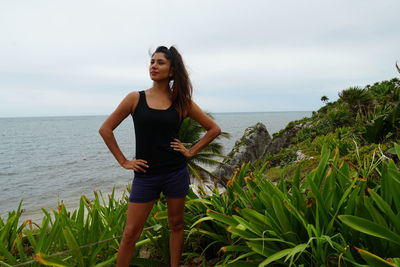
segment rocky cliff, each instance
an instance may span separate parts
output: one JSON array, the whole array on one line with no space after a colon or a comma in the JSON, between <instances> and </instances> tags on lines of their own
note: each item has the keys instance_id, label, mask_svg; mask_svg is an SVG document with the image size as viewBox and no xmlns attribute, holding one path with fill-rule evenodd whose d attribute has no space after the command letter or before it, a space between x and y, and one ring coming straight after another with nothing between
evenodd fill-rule
<instances>
[{"instance_id":1,"label":"rocky cliff","mask_svg":"<svg viewBox=\"0 0 400 267\"><path fill-rule=\"evenodd\" d=\"M225 185L226 181L231 177L235 169L241 166L242 164L264 158L267 153L272 154L276 154L283 148L288 147L291 143L291 139L296 136L297 132L302 129L309 126L307 123L301 123L288 127L280 134L272 139L265 125L259 122L255 125L247 128L241 138L237 140L233 148L222 166L218 167L212 174L219 178L217 182Z\"/></svg>"},{"instance_id":2,"label":"rocky cliff","mask_svg":"<svg viewBox=\"0 0 400 267\"><path fill-rule=\"evenodd\" d=\"M213 174L219 178L219 182L223 184L230 178L233 172L236 168L240 167L242 163L253 161L261 158L265 153L267 148L271 141L271 137L266 128L264 124L258 122L256 125L249 127L245 130L244 135L238 140L236 142L233 148L228 155L228 159L224 160L224 164L216 169Z\"/></svg>"}]
</instances>

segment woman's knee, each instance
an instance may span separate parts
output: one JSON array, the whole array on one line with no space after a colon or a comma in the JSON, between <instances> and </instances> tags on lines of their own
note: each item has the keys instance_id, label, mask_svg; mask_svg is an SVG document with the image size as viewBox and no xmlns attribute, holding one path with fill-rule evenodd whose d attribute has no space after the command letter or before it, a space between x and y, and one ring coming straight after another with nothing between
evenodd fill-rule
<instances>
[{"instance_id":1,"label":"woman's knee","mask_svg":"<svg viewBox=\"0 0 400 267\"><path fill-rule=\"evenodd\" d=\"M184 221L183 217L175 217L177 218L172 217L174 218L169 218L169 226L171 231L180 231L184 229Z\"/></svg>"},{"instance_id":2,"label":"woman's knee","mask_svg":"<svg viewBox=\"0 0 400 267\"><path fill-rule=\"evenodd\" d=\"M142 230L140 227L135 226L131 226L127 225L124 230L122 238L123 241L126 242L131 243L135 243L139 238L141 234Z\"/></svg>"}]
</instances>

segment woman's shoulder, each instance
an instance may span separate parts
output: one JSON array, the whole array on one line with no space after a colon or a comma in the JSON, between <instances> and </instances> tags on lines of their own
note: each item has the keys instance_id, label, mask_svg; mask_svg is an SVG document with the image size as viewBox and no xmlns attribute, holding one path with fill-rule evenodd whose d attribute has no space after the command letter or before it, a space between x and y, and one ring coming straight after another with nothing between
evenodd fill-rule
<instances>
[{"instance_id":1,"label":"woman's shoulder","mask_svg":"<svg viewBox=\"0 0 400 267\"><path fill-rule=\"evenodd\" d=\"M133 91L127 94L126 98L127 98L135 102L139 100L140 96L141 93L145 91L143 90L139 90L141 91Z\"/></svg>"},{"instance_id":2,"label":"woman's shoulder","mask_svg":"<svg viewBox=\"0 0 400 267\"><path fill-rule=\"evenodd\" d=\"M135 91L129 92L127 96L132 98L139 97L141 91L144 91L142 90L138 91Z\"/></svg>"},{"instance_id":3,"label":"woman's shoulder","mask_svg":"<svg viewBox=\"0 0 400 267\"><path fill-rule=\"evenodd\" d=\"M129 93L128 93L125 99L127 99L130 104L131 108L131 110L133 113L139 101L140 97L140 92L142 91L133 91Z\"/></svg>"}]
</instances>

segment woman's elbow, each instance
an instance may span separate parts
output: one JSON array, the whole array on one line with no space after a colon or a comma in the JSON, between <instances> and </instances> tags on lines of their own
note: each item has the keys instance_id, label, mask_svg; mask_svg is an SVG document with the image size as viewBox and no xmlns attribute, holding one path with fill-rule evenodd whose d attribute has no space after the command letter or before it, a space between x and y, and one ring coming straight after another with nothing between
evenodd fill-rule
<instances>
[{"instance_id":1,"label":"woman's elbow","mask_svg":"<svg viewBox=\"0 0 400 267\"><path fill-rule=\"evenodd\" d=\"M98 131L99 134L102 135L103 135L104 131L104 128L102 127L100 127Z\"/></svg>"},{"instance_id":2,"label":"woman's elbow","mask_svg":"<svg viewBox=\"0 0 400 267\"><path fill-rule=\"evenodd\" d=\"M221 133L221 129L217 124L215 127L215 131L214 129L215 133L215 137L218 137Z\"/></svg>"},{"instance_id":3,"label":"woman's elbow","mask_svg":"<svg viewBox=\"0 0 400 267\"><path fill-rule=\"evenodd\" d=\"M99 134L103 137L107 135L108 132L109 134L110 130L110 129L105 128L107 127L101 126L98 131Z\"/></svg>"}]
</instances>

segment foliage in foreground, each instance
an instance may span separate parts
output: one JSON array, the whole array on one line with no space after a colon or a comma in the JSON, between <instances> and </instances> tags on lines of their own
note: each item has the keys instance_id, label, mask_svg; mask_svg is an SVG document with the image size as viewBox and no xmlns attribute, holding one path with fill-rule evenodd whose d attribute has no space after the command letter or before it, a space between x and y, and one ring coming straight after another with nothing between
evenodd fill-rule
<instances>
[{"instance_id":1,"label":"foliage in foreground","mask_svg":"<svg viewBox=\"0 0 400 267\"><path fill-rule=\"evenodd\" d=\"M203 233L204 238L208 238L221 248L220 252L225 253L220 263L223 266L264 266L268 265L311 266L362 266L366 263L372 266L400 266L400 199L398 195L400 188L400 171L392 160L383 163L376 167L381 176L381 184L372 188L368 188L368 177L363 177L353 168L338 157L338 150L331 156L329 150L324 149L318 167L301 181L299 169L292 179L290 184L282 178L276 185L264 177L264 169L249 173L248 169L249 165L243 166L228 183L227 191L221 195L216 192L210 198L217 198L222 204L211 206L209 199L203 200L207 207L206 216L194 223L192 231L202 231L204 223L218 232ZM394 149L400 157L400 146L396 145ZM228 211L219 209L221 207L230 207Z\"/></svg>"},{"instance_id":2,"label":"foliage in foreground","mask_svg":"<svg viewBox=\"0 0 400 267\"><path fill-rule=\"evenodd\" d=\"M381 183L372 188L368 187L368 177L361 177L359 171L340 158L338 150L331 152L324 147L318 167L303 178L298 170L290 180L281 179L276 185L265 178L265 167L249 172L249 164L242 166L234 175L227 185L226 191L222 193L215 188L212 195L200 198L191 192L188 198L185 217L187 235L183 260L190 265L194 258L200 258L205 263L215 257L218 266L334 266L400 266L400 199L398 195L400 188L400 171L392 160L382 161L376 168L380 176ZM50 266L106 266L115 262L115 255L126 216L126 198L118 201L111 194L107 203L100 194L96 193L93 201L81 197L80 207L70 214L62 204L52 217L46 210L41 224L35 228L29 220L18 225L20 209L10 213L6 222L0 221L0 263L7 266L35 260L30 266L40 266L39 262ZM168 233L166 205L158 200L149 218L145 231L137 245L151 244L156 250L150 259L139 258L139 248L134 263L140 266L157 266L168 260ZM400 146L396 144L392 151L400 157ZM54 257L49 255L66 250L66 253ZM88 244L95 245L81 247Z\"/></svg>"}]
</instances>

